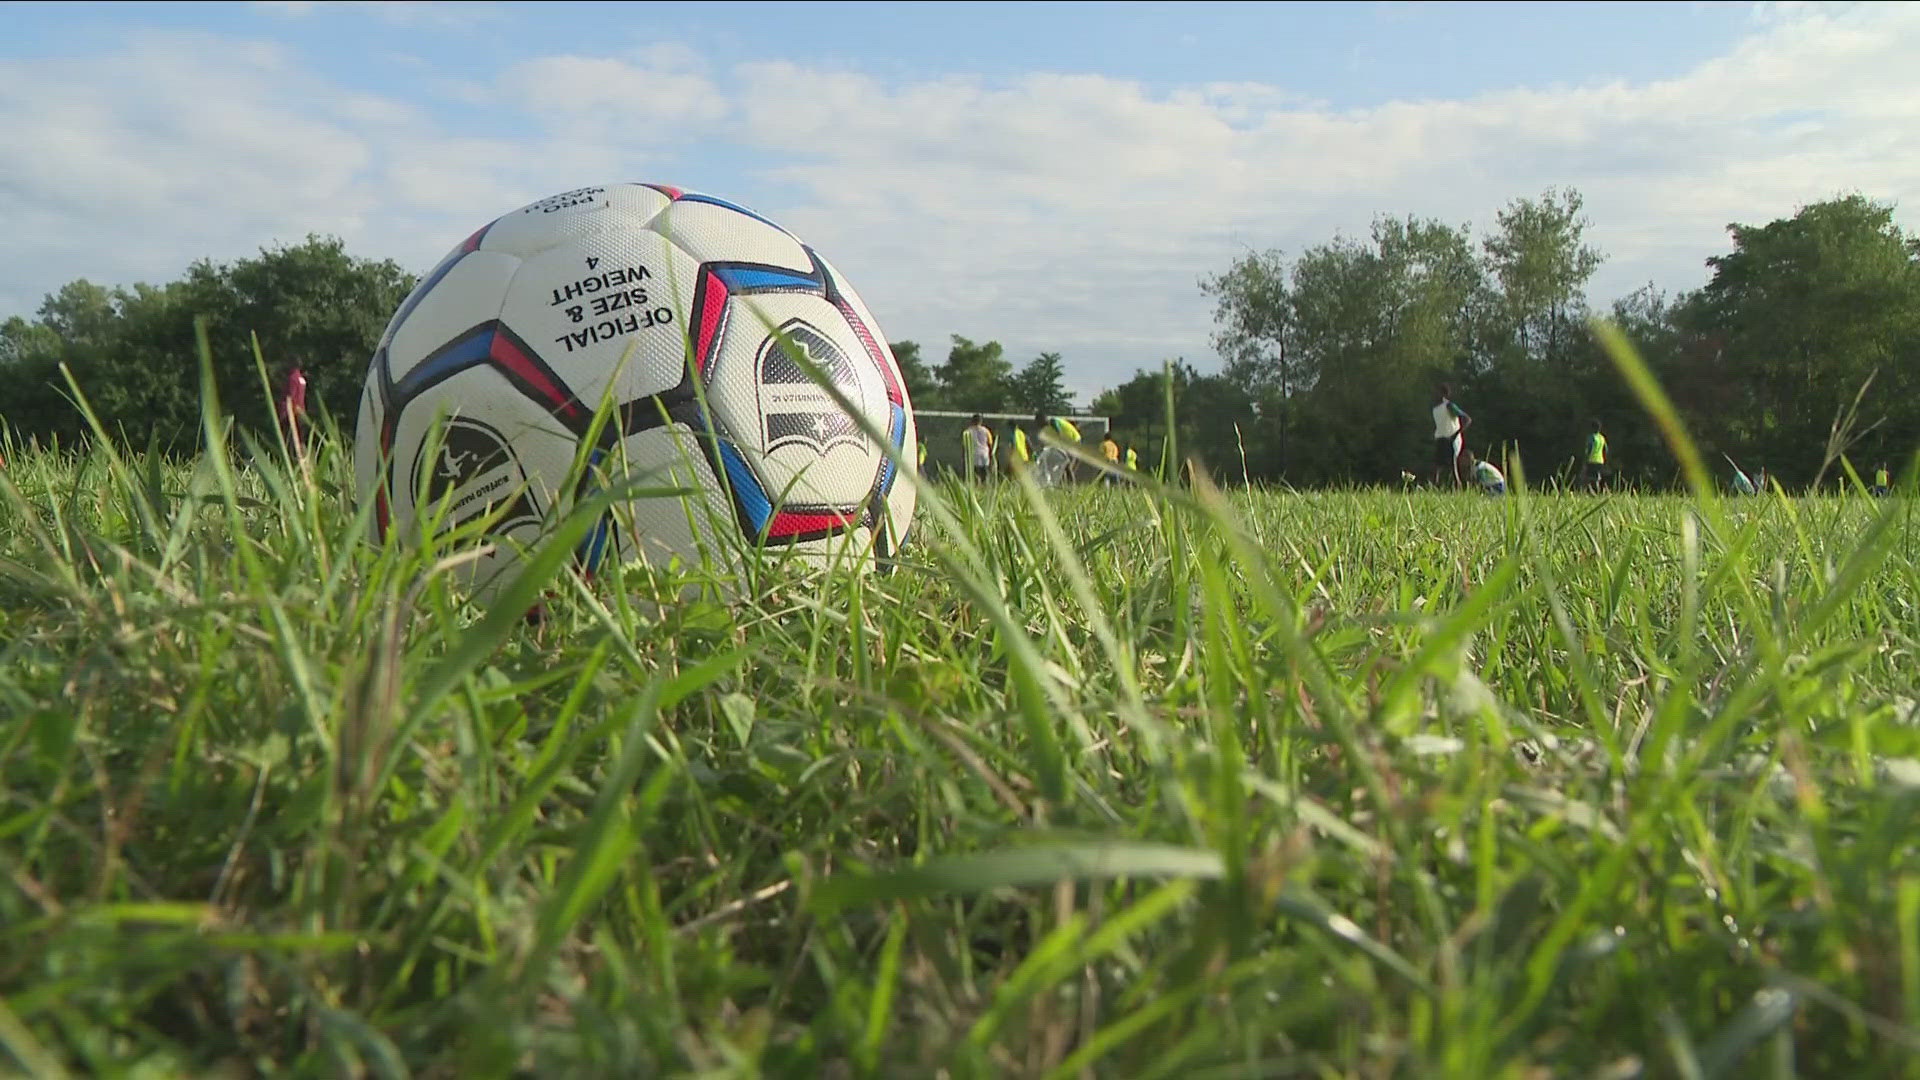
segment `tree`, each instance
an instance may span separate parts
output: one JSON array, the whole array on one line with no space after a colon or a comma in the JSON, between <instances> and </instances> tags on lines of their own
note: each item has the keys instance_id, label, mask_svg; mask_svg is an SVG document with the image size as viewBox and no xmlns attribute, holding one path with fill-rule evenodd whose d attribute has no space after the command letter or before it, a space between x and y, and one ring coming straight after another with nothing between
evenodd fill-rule
<instances>
[{"instance_id":1,"label":"tree","mask_svg":"<svg viewBox=\"0 0 1920 1080\"><path fill-rule=\"evenodd\" d=\"M908 398L918 408L940 408L937 385L933 376L920 354L920 345L912 339L889 343L889 349L893 354L900 371Z\"/></svg>"},{"instance_id":2,"label":"tree","mask_svg":"<svg viewBox=\"0 0 1920 1080\"><path fill-rule=\"evenodd\" d=\"M1288 461L1288 476L1308 480L1361 477L1389 478L1411 464L1425 462L1427 433L1422 427L1429 387L1435 380L1463 376L1471 371L1472 314L1484 282L1466 232L1433 220L1382 218L1375 220L1368 243L1344 237L1305 250L1293 266L1287 305L1290 353L1305 398L1289 411L1295 449Z\"/></svg>"},{"instance_id":3,"label":"tree","mask_svg":"<svg viewBox=\"0 0 1920 1080\"><path fill-rule=\"evenodd\" d=\"M1803 206L1794 216L1761 226L1729 225L1734 250L1707 260L1713 276L1680 313L1681 322L1722 378L1740 387L1737 402L1691 403L1690 414L1701 418L1739 460L1764 459L1769 471L1785 480L1807 480L1816 473L1835 416L1872 377L1863 423L1879 423L1878 440L1904 455L1920 440L1920 376L1915 370L1920 350L1920 245L1893 222L1891 208L1856 195Z\"/></svg>"},{"instance_id":4,"label":"tree","mask_svg":"<svg viewBox=\"0 0 1920 1080\"><path fill-rule=\"evenodd\" d=\"M57 367L62 360L62 341L58 332L44 321L31 322L15 315L0 326L0 426L19 436L56 437L69 444L78 433L80 416L64 395L65 382Z\"/></svg>"},{"instance_id":5,"label":"tree","mask_svg":"<svg viewBox=\"0 0 1920 1080\"><path fill-rule=\"evenodd\" d=\"M1011 363L1004 358L1002 345L996 341L977 343L955 333L947 361L935 369L939 398L946 408L959 411L1004 411L1010 391Z\"/></svg>"},{"instance_id":6,"label":"tree","mask_svg":"<svg viewBox=\"0 0 1920 1080\"><path fill-rule=\"evenodd\" d=\"M1010 384L1011 405L1018 410L1053 415L1071 412L1074 406L1071 397L1064 388L1064 375L1061 355L1056 352L1042 352L1012 377Z\"/></svg>"},{"instance_id":7,"label":"tree","mask_svg":"<svg viewBox=\"0 0 1920 1080\"><path fill-rule=\"evenodd\" d=\"M1289 351L1292 312L1285 259L1278 250L1242 255L1222 274L1201 280L1201 291L1215 300L1213 345L1226 362L1226 374L1246 390L1266 420L1274 445L1270 467L1275 476L1285 473L1289 456L1289 419L1294 410L1293 396L1307 379L1298 351Z\"/></svg>"},{"instance_id":8,"label":"tree","mask_svg":"<svg viewBox=\"0 0 1920 1080\"><path fill-rule=\"evenodd\" d=\"M32 357L49 353L58 347L59 335L54 329L40 322L31 323L17 315L0 324L0 370L10 379L19 377L18 366L29 361Z\"/></svg>"},{"instance_id":9,"label":"tree","mask_svg":"<svg viewBox=\"0 0 1920 1080\"><path fill-rule=\"evenodd\" d=\"M189 448L199 440L200 375L194 320L206 319L216 386L223 408L241 424L263 432L271 424L271 392L260 385L252 343L257 335L261 354L274 371L299 361L308 375L310 408L327 410L351 423L369 360L388 319L414 285L414 277L392 262L352 258L337 239L310 236L302 244L263 249L259 256L220 266L205 260L191 265L182 279L165 285L107 289L82 280L71 283L46 298L34 323L5 328L13 377L0 386L0 413L21 434L79 435L78 415L64 403L65 382L58 369L64 363L107 429L138 445L153 440L166 447Z\"/></svg>"},{"instance_id":10,"label":"tree","mask_svg":"<svg viewBox=\"0 0 1920 1080\"><path fill-rule=\"evenodd\" d=\"M1213 345L1226 362L1228 372L1247 383L1257 396L1287 397L1305 374L1287 348L1291 314L1286 261L1278 250L1246 254L1232 263L1227 271L1201 280L1201 291L1215 300Z\"/></svg>"},{"instance_id":11,"label":"tree","mask_svg":"<svg viewBox=\"0 0 1920 1080\"><path fill-rule=\"evenodd\" d=\"M1496 229L1481 242L1489 289L1481 303L1476 336L1477 362L1471 385L1487 405L1486 416L1476 413L1476 431L1519 449L1531 475L1541 481L1552 471L1572 466L1595 414L1593 396L1597 380L1616 381L1611 364L1596 350L1587 326L1586 284L1602 261L1599 252L1583 240L1588 223L1581 215L1582 200L1577 190L1548 190L1538 199L1518 198L1496 214Z\"/></svg>"},{"instance_id":12,"label":"tree","mask_svg":"<svg viewBox=\"0 0 1920 1080\"><path fill-rule=\"evenodd\" d=\"M1241 382L1226 374L1201 374L1183 359L1174 359L1159 371L1137 370L1131 379L1096 396L1091 411L1110 418L1115 437L1137 449L1144 468L1160 465L1167 436L1167 398L1171 391L1179 458L1196 459L1212 471L1216 480L1238 480L1245 473L1249 479L1271 479L1274 475L1265 458L1249 445L1243 457L1242 448L1254 432L1257 419L1252 399Z\"/></svg>"},{"instance_id":13,"label":"tree","mask_svg":"<svg viewBox=\"0 0 1920 1080\"><path fill-rule=\"evenodd\" d=\"M104 344L112 339L127 298L117 290L110 290L85 279L77 279L46 297L38 311L40 325L63 341L79 344Z\"/></svg>"},{"instance_id":14,"label":"tree","mask_svg":"<svg viewBox=\"0 0 1920 1080\"><path fill-rule=\"evenodd\" d=\"M1583 200L1576 189L1548 190L1538 199L1517 198L1496 214L1497 232L1483 240L1489 271L1499 287L1497 310L1499 330L1510 336L1520 358L1552 365L1565 361L1568 348L1584 336L1578 328L1585 315L1585 285L1603 261L1599 252L1583 241L1588 222L1581 215Z\"/></svg>"},{"instance_id":15,"label":"tree","mask_svg":"<svg viewBox=\"0 0 1920 1080\"><path fill-rule=\"evenodd\" d=\"M235 416L261 429L269 426L270 401L261 394L250 339L255 335L271 371L301 363L308 379L309 400L351 424L363 386L367 365L386 324L415 283L415 278L390 260L372 261L350 257L339 239L310 236L302 244L264 249L258 257L219 267L203 261L190 268L186 281L195 312L208 315L221 391Z\"/></svg>"},{"instance_id":16,"label":"tree","mask_svg":"<svg viewBox=\"0 0 1920 1080\"><path fill-rule=\"evenodd\" d=\"M1544 484L1552 472L1570 477L1578 467L1587 432L1595 419L1601 422L1607 437L1609 464L1615 476L1660 484L1678 482L1677 464L1658 429L1645 412L1599 340L1589 333L1582 338L1566 378L1571 399L1577 404L1577 417L1546 442L1529 442L1526 461L1532 483ZM1606 316L1675 401L1700 400L1731 388L1721 374L1702 364L1675 320L1685 297L1674 298L1649 283L1612 302ZM1543 427L1537 402L1519 402L1514 423L1529 429Z\"/></svg>"}]
</instances>

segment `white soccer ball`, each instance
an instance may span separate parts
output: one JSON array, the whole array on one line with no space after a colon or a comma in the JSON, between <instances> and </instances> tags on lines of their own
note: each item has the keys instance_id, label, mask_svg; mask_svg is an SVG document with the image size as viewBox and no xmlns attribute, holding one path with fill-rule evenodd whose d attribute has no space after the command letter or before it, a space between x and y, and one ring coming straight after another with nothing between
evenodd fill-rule
<instances>
[{"instance_id":1,"label":"white soccer ball","mask_svg":"<svg viewBox=\"0 0 1920 1080\"><path fill-rule=\"evenodd\" d=\"M910 402L884 335L857 293L826 260L785 230L750 210L710 196L652 184L613 184L558 194L501 216L462 242L412 291L391 319L369 367L355 433L356 486L383 535L441 533L485 517L476 529L495 549L464 569L470 583L486 591L577 501L604 483L611 490L653 489L615 504L578 547L577 564L589 575L612 559L733 565L750 548L776 546L818 561L839 557L864 570L897 550L909 531L915 500L913 484L898 482L896 467L912 468L916 436ZM607 424L588 445L592 421L604 402L612 407ZM809 366L854 406L849 412L808 371Z\"/></svg>"}]
</instances>

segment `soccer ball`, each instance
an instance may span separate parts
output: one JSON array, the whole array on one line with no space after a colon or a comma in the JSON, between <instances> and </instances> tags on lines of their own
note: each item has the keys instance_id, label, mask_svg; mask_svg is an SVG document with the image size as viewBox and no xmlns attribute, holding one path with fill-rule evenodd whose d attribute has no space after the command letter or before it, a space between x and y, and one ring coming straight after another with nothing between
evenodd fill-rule
<instances>
[{"instance_id":1,"label":"soccer ball","mask_svg":"<svg viewBox=\"0 0 1920 1080\"><path fill-rule=\"evenodd\" d=\"M765 217L719 198L655 184L611 184L554 195L497 218L452 250L404 300L383 334L366 379L355 433L356 488L372 504L378 533L441 534L481 520L462 535L485 538L493 549L463 570L470 583L485 592L571 507L596 490L624 492L577 548L577 565L589 575L610 559L733 565L751 549L777 547L819 562L838 558L866 570L896 551L908 532L915 504L914 485L898 482L897 468L913 468L916 433L902 377L877 323L858 295L825 258Z\"/></svg>"}]
</instances>

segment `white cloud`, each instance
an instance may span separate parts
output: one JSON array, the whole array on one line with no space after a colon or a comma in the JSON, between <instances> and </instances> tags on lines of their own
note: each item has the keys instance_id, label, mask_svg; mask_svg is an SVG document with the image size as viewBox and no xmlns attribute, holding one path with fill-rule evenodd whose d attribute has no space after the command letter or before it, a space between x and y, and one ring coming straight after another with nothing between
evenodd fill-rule
<instances>
[{"instance_id":1,"label":"white cloud","mask_svg":"<svg viewBox=\"0 0 1920 1080\"><path fill-rule=\"evenodd\" d=\"M493 101L503 106L527 109L566 129L573 138L602 138L624 134L630 139L676 135L693 125L714 123L727 113L726 99L698 64L664 53L649 64L608 57L548 56L521 61L508 68L499 79Z\"/></svg>"},{"instance_id":2,"label":"white cloud","mask_svg":"<svg viewBox=\"0 0 1920 1080\"><path fill-rule=\"evenodd\" d=\"M0 158L0 209L11 231L0 267L0 314L32 309L41 294L80 274L111 282L169 278L196 256L230 257L311 231L337 231L356 250L424 267L481 220L548 192L605 179L711 180L715 193L745 199L820 247L854 279L891 337L917 337L937 359L950 332L1001 339L1017 360L1058 348L1077 390L1091 391L1174 354L1207 364L1210 307L1195 283L1248 247L1296 250L1340 233L1363 233L1374 213L1415 214L1484 225L1508 199L1567 184L1581 189L1607 263L1592 290L1602 304L1650 279L1669 287L1698 285L1729 221L1762 222L1848 189L1910 205L1920 193L1920 151L1908 134L1920 115L1920 6L1770 9L1727 54L1664 81L1511 90L1454 100L1413 100L1338 110L1290 86L1209 83L1162 92L1104 76L1037 73L997 83L949 76L891 83L857 72L766 61L723 70L673 44L525 58L494 75L440 71L437 100L408 102L319 79L282 46L206 38L143 36L115 56L0 62L0 145L26 149ZM456 127L443 109L483 110Z\"/></svg>"},{"instance_id":3,"label":"white cloud","mask_svg":"<svg viewBox=\"0 0 1920 1080\"><path fill-rule=\"evenodd\" d=\"M626 173L650 155L630 148L569 136L558 128L525 138L457 136L416 105L328 82L312 74L284 46L200 35L138 34L111 56L0 62L0 146L13 148L0 159L0 218L9 224L0 261L0 315L33 311L44 294L79 276L110 284L171 280L197 258L231 259L315 232L340 235L354 251L424 269L481 222L547 193ZM513 122L496 86L483 92L504 123Z\"/></svg>"},{"instance_id":4,"label":"white cloud","mask_svg":"<svg viewBox=\"0 0 1920 1080\"><path fill-rule=\"evenodd\" d=\"M23 291L47 291L79 273L115 283L128 274L171 277L193 258L261 242L273 231L337 230L379 210L376 193L355 182L368 166L367 140L339 120L300 106L312 88L283 50L271 45L217 42L200 36L152 35L139 38L105 70L94 59L18 61L0 64L0 144L11 148L0 162L0 201L6 208L10 270L0 284L9 308L23 307ZM50 271L66 275L59 280L38 280Z\"/></svg>"},{"instance_id":5,"label":"white cloud","mask_svg":"<svg viewBox=\"0 0 1920 1080\"><path fill-rule=\"evenodd\" d=\"M1204 361L1210 313L1194 279L1224 267L1244 246L1298 249L1341 232L1362 233L1376 211L1484 223L1509 199L1568 184L1584 192L1594 240L1611 256L1592 292L1601 304L1650 279L1672 288L1699 284L1706 256L1725 250L1728 221L1765 221L1846 189L1909 204L1920 191L1920 153L1908 135L1920 101L1920 7L1872 7L1778 13L1731 53L1675 78L1650 84L1507 91L1461 100L1400 101L1364 109L1334 110L1269 86L1206 88L1157 96L1124 80L1036 75L998 88L951 80L892 87L864 77L766 63L743 70L746 132L758 144L792 158L776 172L811 195L784 212L864 286L890 333L940 335L947 329L1000 336L1018 356L1061 347L1078 382L1095 386L1173 353Z\"/></svg>"}]
</instances>

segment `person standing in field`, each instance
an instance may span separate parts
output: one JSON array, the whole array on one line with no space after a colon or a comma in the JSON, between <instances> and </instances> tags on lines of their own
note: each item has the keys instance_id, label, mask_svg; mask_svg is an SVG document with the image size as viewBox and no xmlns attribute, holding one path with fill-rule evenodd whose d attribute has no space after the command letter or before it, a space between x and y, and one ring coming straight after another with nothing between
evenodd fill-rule
<instances>
[{"instance_id":1,"label":"person standing in field","mask_svg":"<svg viewBox=\"0 0 1920 1080\"><path fill-rule=\"evenodd\" d=\"M1101 447L1102 455L1106 461L1117 469L1121 460L1121 451L1119 443L1115 439L1110 425L1103 436ZM1113 472L1103 473L1103 483L1109 486L1116 484L1120 478Z\"/></svg>"},{"instance_id":2,"label":"person standing in field","mask_svg":"<svg viewBox=\"0 0 1920 1080\"><path fill-rule=\"evenodd\" d=\"M292 449L304 457L304 440L302 428L305 413L307 380L301 365L296 362L286 374L284 386L277 405L284 436Z\"/></svg>"},{"instance_id":3,"label":"person standing in field","mask_svg":"<svg viewBox=\"0 0 1920 1080\"><path fill-rule=\"evenodd\" d=\"M1128 471L1136 473L1139 471L1139 460L1137 451L1130 440L1124 445L1124 454L1125 466Z\"/></svg>"},{"instance_id":4,"label":"person standing in field","mask_svg":"<svg viewBox=\"0 0 1920 1080\"><path fill-rule=\"evenodd\" d=\"M1434 444L1433 483L1437 486L1441 484L1443 475L1451 475L1453 486L1460 487L1463 483L1460 470L1460 458L1463 446L1463 433L1472 422L1471 417L1450 398L1451 387L1444 383L1437 385L1431 413L1434 425Z\"/></svg>"},{"instance_id":5,"label":"person standing in field","mask_svg":"<svg viewBox=\"0 0 1920 1080\"><path fill-rule=\"evenodd\" d=\"M1870 490L1875 497L1885 497L1890 494L1891 489L1889 469L1883 461L1875 469L1873 486Z\"/></svg>"},{"instance_id":6,"label":"person standing in field","mask_svg":"<svg viewBox=\"0 0 1920 1080\"><path fill-rule=\"evenodd\" d=\"M988 479L993 459L994 439L991 431L985 424L981 415L976 413L971 418L963 433L963 450L970 480L983 483Z\"/></svg>"},{"instance_id":7,"label":"person standing in field","mask_svg":"<svg viewBox=\"0 0 1920 1080\"><path fill-rule=\"evenodd\" d=\"M1607 440L1603 432L1601 423L1597 418L1592 421L1592 428L1588 438L1580 476L1582 486L1596 489L1604 485L1607 447Z\"/></svg>"}]
</instances>

